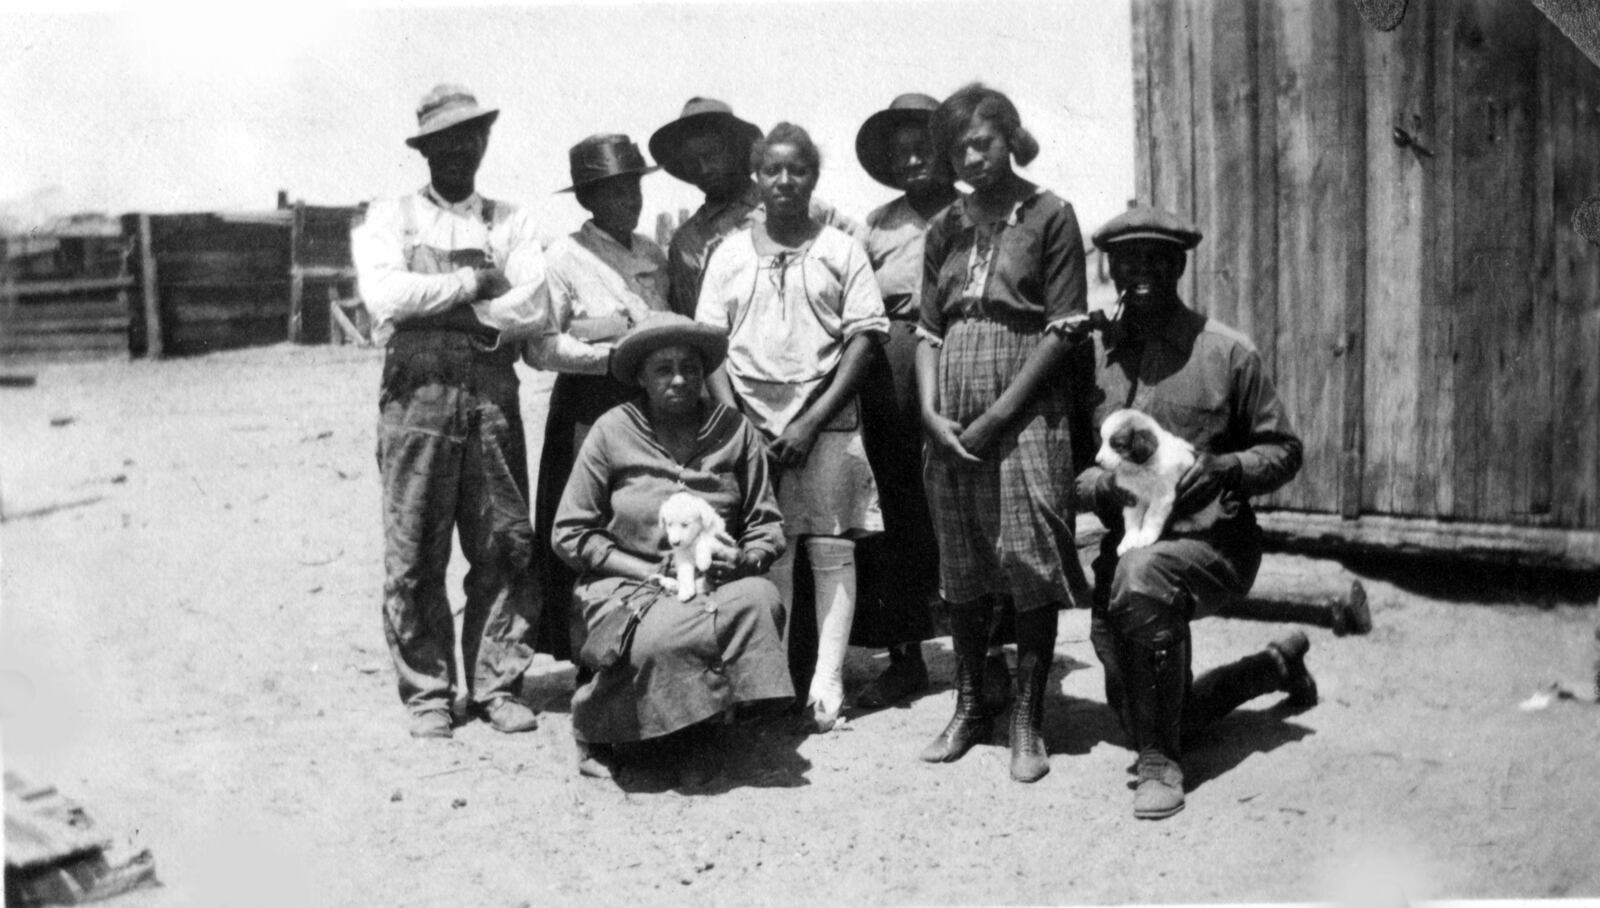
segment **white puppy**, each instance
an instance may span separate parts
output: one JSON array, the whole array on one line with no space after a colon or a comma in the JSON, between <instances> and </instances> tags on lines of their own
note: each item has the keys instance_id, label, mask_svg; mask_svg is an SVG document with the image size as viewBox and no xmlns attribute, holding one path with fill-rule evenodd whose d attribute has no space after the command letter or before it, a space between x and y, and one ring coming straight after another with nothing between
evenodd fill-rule
<instances>
[{"instance_id":1,"label":"white puppy","mask_svg":"<svg viewBox=\"0 0 1600 908\"><path fill-rule=\"evenodd\" d=\"M1177 482L1196 461L1195 450L1190 443L1166 430L1152 416L1136 410L1122 409L1112 413L1101 426L1102 444L1096 457L1096 463L1115 474L1118 485L1132 494L1138 502L1123 509L1125 534L1118 548L1118 555L1154 543L1165 529L1175 501ZM1199 512L1172 522L1172 530L1193 531L1209 527L1222 513L1219 499L1211 502Z\"/></svg>"},{"instance_id":2,"label":"white puppy","mask_svg":"<svg viewBox=\"0 0 1600 908\"><path fill-rule=\"evenodd\" d=\"M670 548L666 567L671 574L660 578L661 585L671 591L675 590L679 600L688 601L710 589L706 575L716 553L737 554L737 544L726 531L724 521L707 501L689 492L677 492L667 498L659 508L659 522Z\"/></svg>"}]
</instances>

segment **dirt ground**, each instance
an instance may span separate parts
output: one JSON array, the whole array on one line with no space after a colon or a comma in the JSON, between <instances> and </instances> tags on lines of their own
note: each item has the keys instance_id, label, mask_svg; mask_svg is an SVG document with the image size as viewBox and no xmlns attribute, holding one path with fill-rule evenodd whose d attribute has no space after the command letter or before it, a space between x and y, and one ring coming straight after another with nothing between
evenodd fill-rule
<instances>
[{"instance_id":1,"label":"dirt ground","mask_svg":"<svg viewBox=\"0 0 1600 908\"><path fill-rule=\"evenodd\" d=\"M1127 749L1104 702L1084 611L1064 612L1046 717L1053 772L1035 786L1010 782L1004 746L982 746L954 765L926 766L913 755L945 723L953 702L949 640L927 643L936 689L907 707L857 715L832 735L808 737L781 720L734 733L723 770L706 787L682 790L670 773L638 772L620 784L577 777L569 734L570 666L541 660L528 691L546 710L536 733L504 737L475 722L446 743L407 739L379 624L380 534L373 426L380 354L367 349L274 347L180 361L19 366L0 371L37 373L35 388L0 388L4 759L83 802L102 826L153 851L164 888L120 898L115 905L967 904L1277 902L1406 895L1410 899L1600 897L1600 707L1570 700L1529 712L1517 706L1547 682L1579 682L1593 670L1594 590L1583 583L1529 590L1530 578L1403 565L1361 569L1305 557L1271 556L1258 591L1336 591L1360 575L1372 597L1376 630L1358 638L1307 626L1322 704L1290 716L1263 697L1233 716L1188 757L1189 809L1158 824L1131 818ZM1287 628L1258 620L1213 618L1195 624L1198 669L1254 651ZM544 384L532 375L524 386L530 436L540 429ZM853 650L849 676L857 683L878 670L881 656Z\"/></svg>"}]
</instances>

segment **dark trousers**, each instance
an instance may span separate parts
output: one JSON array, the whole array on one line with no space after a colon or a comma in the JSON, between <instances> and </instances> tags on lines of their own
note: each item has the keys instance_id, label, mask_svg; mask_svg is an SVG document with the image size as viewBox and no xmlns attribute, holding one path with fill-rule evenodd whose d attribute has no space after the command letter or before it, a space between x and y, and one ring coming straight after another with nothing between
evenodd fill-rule
<instances>
[{"instance_id":1,"label":"dark trousers","mask_svg":"<svg viewBox=\"0 0 1600 908\"><path fill-rule=\"evenodd\" d=\"M1180 711L1182 735L1187 738L1250 699L1279 689L1280 679L1276 661L1268 653L1256 653L1193 678L1189 664L1189 621L1210 614L1248 593L1261 561L1260 531L1252 524L1219 527L1204 535L1168 538L1118 557L1115 550L1122 534L1114 530L1105 537L1094 567L1096 584L1091 623L1091 643L1104 668L1107 700L1128 733L1135 733L1129 714L1136 698L1158 695L1179 698L1178 704L1149 704L1151 712ZM1187 681L1161 691L1131 688L1125 671L1130 660L1147 658L1158 652L1176 652L1184 662L1181 669Z\"/></svg>"},{"instance_id":2,"label":"dark trousers","mask_svg":"<svg viewBox=\"0 0 1600 908\"><path fill-rule=\"evenodd\" d=\"M478 704L513 693L533 656L527 638L539 604L527 566L532 546L524 440L512 351L485 352L469 334L453 331L401 331L390 340L384 367L377 455L382 482L385 543L384 626L402 700L411 711L448 710L453 697L455 635L445 583L453 528L469 563L461 644L470 700Z\"/></svg>"}]
</instances>

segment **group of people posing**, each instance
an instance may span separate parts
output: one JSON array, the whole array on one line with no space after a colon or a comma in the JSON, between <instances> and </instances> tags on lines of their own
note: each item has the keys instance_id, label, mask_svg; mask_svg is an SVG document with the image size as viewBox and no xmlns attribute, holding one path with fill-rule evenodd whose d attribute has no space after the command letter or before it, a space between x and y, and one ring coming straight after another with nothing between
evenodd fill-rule
<instances>
[{"instance_id":1,"label":"group of people posing","mask_svg":"<svg viewBox=\"0 0 1600 908\"><path fill-rule=\"evenodd\" d=\"M352 240L361 293L385 351L377 448L384 493L384 628L415 737L449 737L465 706L503 733L534 729L539 717L518 692L536 650L579 663L571 720L582 774L607 777L621 747L800 706L817 733L832 730L848 705L842 668L848 644L888 650L888 667L853 698L857 708L885 707L930 689L921 645L934 635L933 606L943 605L956 657L954 716L919 754L934 763L958 760L1009 710L1010 776L1034 783L1051 769L1042 723L1059 610L1088 604L1107 696L1137 757L1136 816L1167 817L1183 807L1183 739L1247 699L1278 690L1301 709L1317 702L1301 632L1193 678L1188 623L1248 591L1261 559L1261 536L1248 500L1294 477L1302 448L1250 341L1184 305L1177 284L1200 233L1177 215L1137 205L1094 232L1121 298L1112 318L1087 312L1084 244L1072 205L1018 173L1040 150L1005 94L975 83L943 99L905 93L860 126L855 152L866 173L902 194L856 224L814 196L824 162L805 128L785 122L765 133L717 100L694 98L647 142L658 167L704 191L705 203L676 230L667 251L639 232L642 178L656 169L625 134L592 135L571 148L571 192L591 216L577 231L542 249L525 211L478 194L474 180L497 115L460 86L439 85L423 99L411 144L427 162L431 181L416 193L372 204ZM1127 491L1093 461L1100 421L1127 406L1149 414L1200 452L1179 486L1175 517L1221 502L1222 520L1117 556ZM662 502L685 490L712 504L733 543L712 557L707 591L682 600L663 584ZM530 491L514 363L555 372L535 490ZM453 530L469 563L460 643L467 691L455 690L453 617L444 586ZM1088 582L1077 559L1075 513L1093 509L1109 529Z\"/></svg>"}]
</instances>

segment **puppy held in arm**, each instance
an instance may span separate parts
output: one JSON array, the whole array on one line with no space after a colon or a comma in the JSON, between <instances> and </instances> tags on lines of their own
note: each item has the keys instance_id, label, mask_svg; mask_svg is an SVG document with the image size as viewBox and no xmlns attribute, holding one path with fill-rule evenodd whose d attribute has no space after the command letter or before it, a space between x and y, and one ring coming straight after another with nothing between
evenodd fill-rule
<instances>
[{"instance_id":1,"label":"puppy held in arm","mask_svg":"<svg viewBox=\"0 0 1600 908\"><path fill-rule=\"evenodd\" d=\"M1178 481L1195 462L1195 450L1190 443L1166 430L1152 416L1136 410L1122 409L1112 413L1101 426L1102 443L1095 462L1114 473L1118 485L1133 495L1137 502L1123 509L1124 537L1117 549L1118 555L1154 543L1165 530L1175 501ZM1215 499L1199 512L1172 522L1171 529L1179 531L1194 531L1208 528L1222 515L1221 500Z\"/></svg>"},{"instance_id":2,"label":"puppy held in arm","mask_svg":"<svg viewBox=\"0 0 1600 908\"><path fill-rule=\"evenodd\" d=\"M737 544L726 531L724 521L707 501L689 492L677 492L667 498L659 509L659 521L669 547L666 563L667 574L657 579L659 583L684 602L711 591L707 575L716 554L737 555Z\"/></svg>"}]
</instances>

